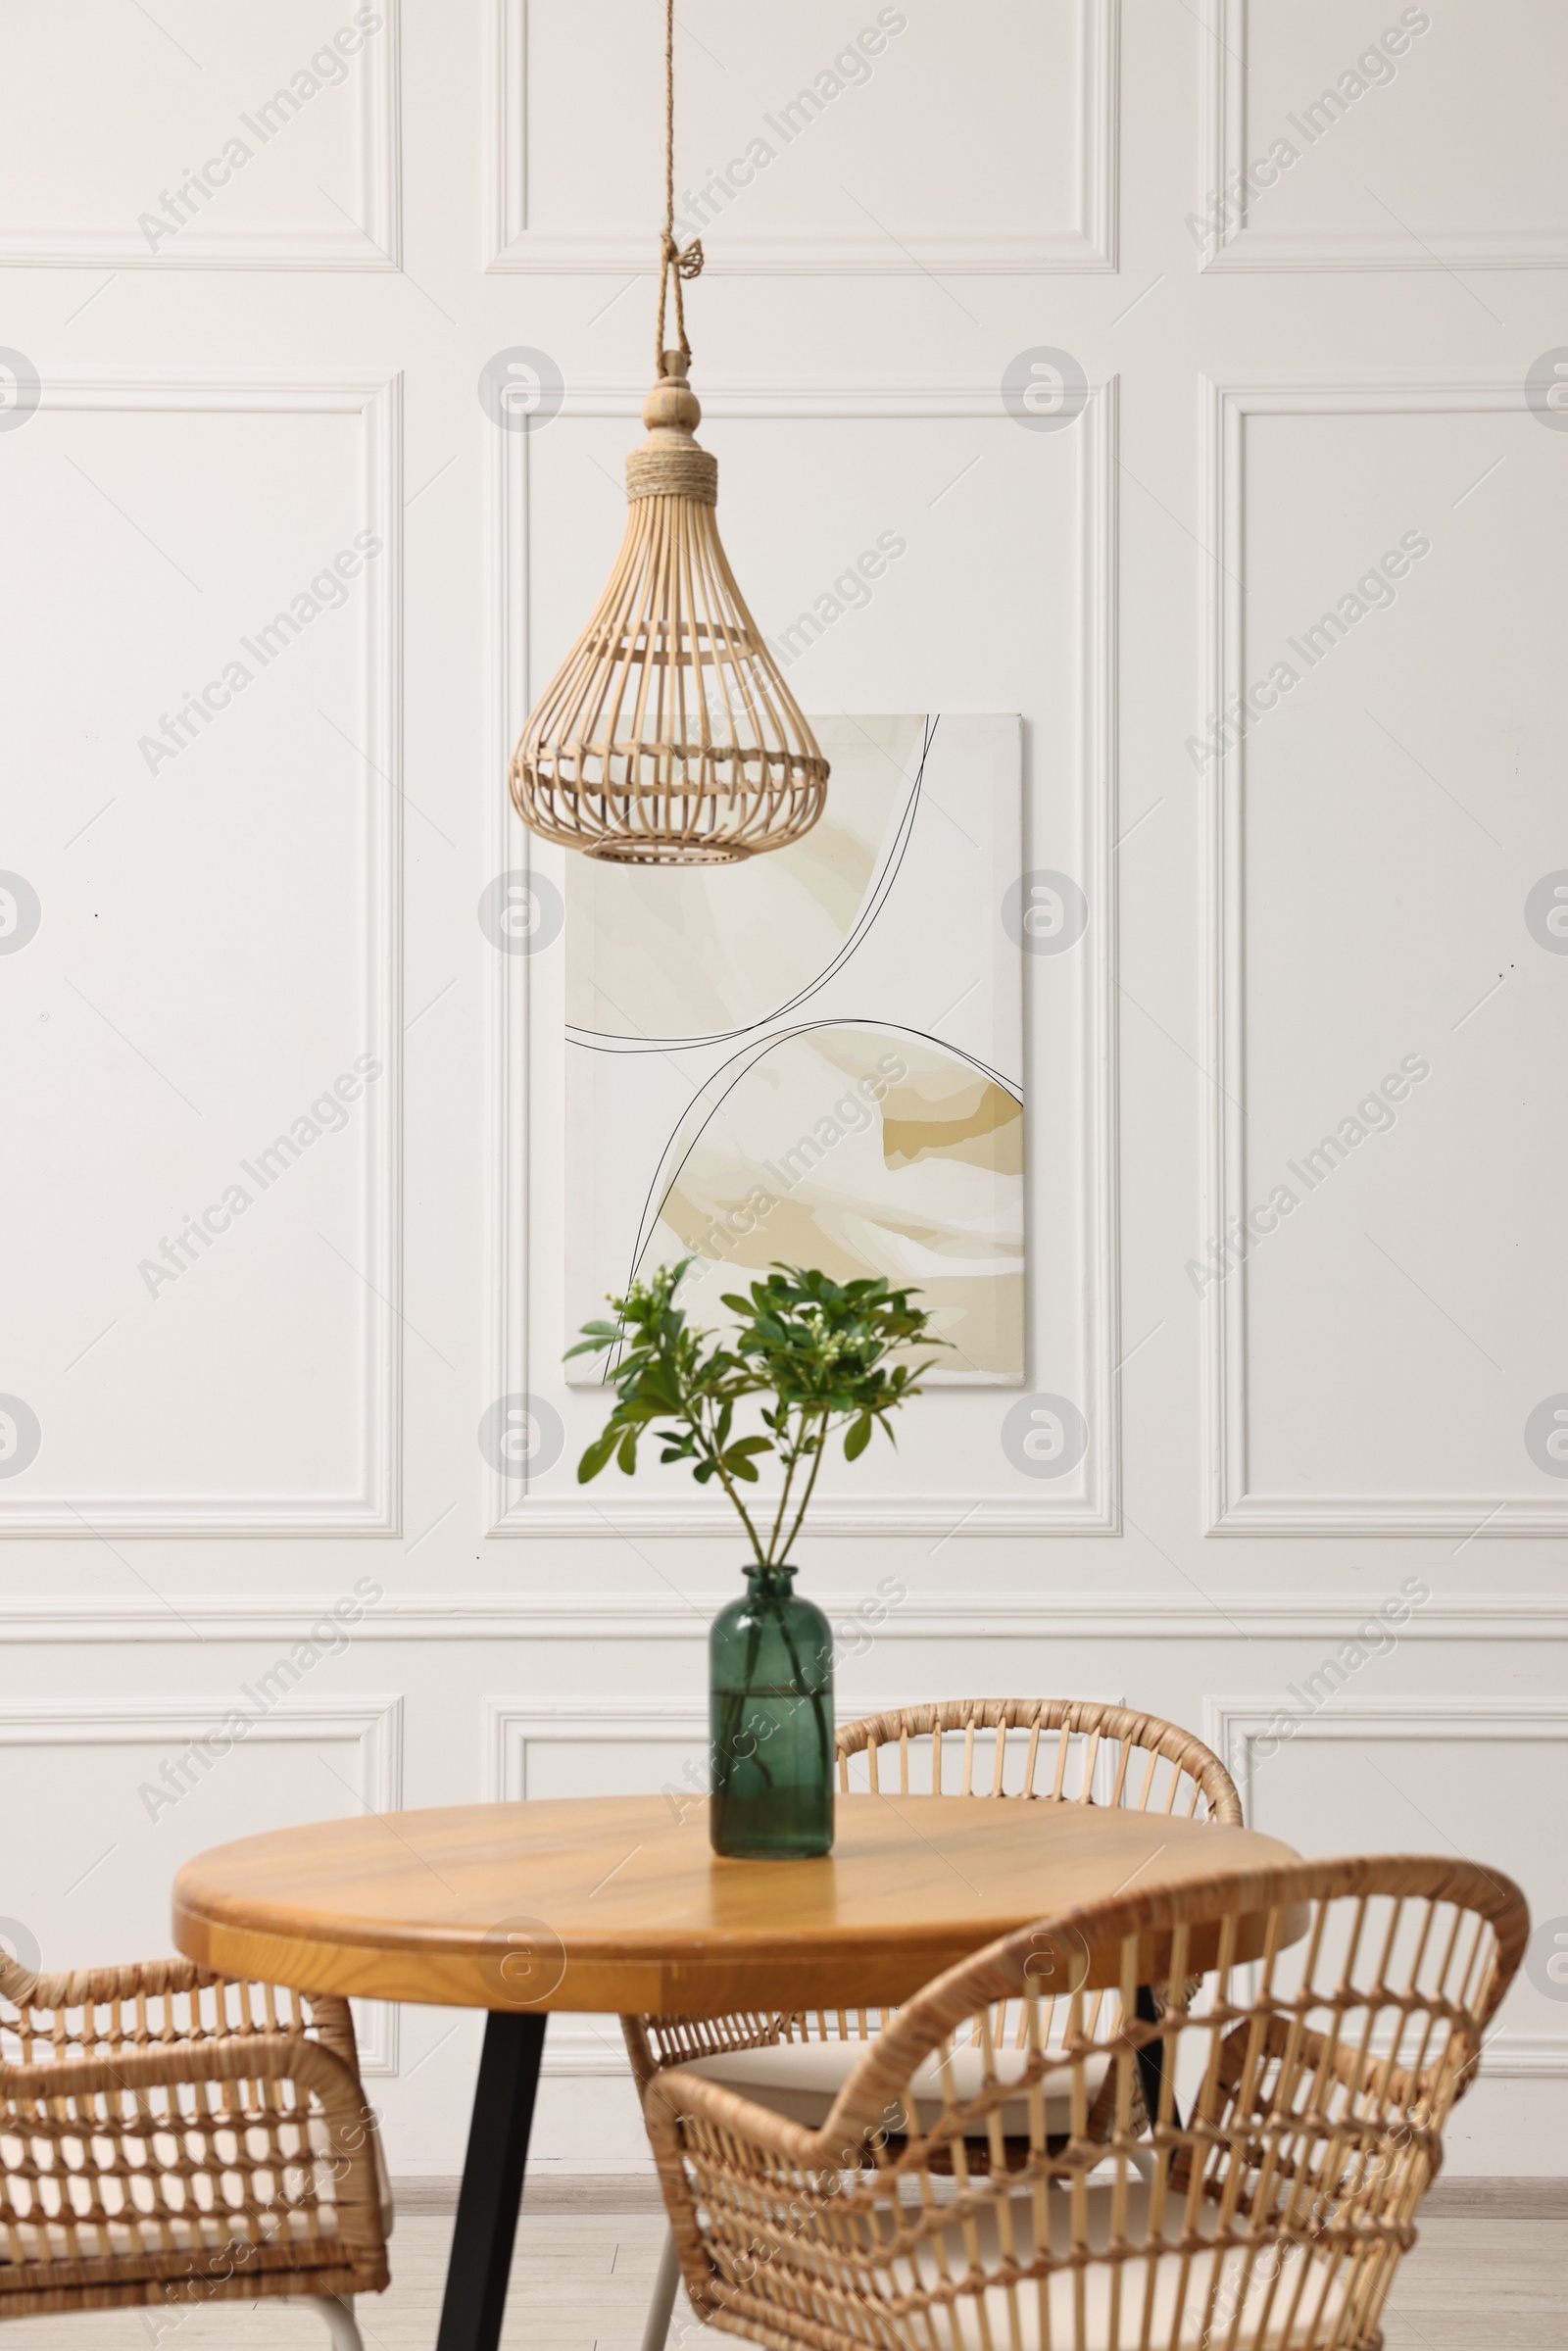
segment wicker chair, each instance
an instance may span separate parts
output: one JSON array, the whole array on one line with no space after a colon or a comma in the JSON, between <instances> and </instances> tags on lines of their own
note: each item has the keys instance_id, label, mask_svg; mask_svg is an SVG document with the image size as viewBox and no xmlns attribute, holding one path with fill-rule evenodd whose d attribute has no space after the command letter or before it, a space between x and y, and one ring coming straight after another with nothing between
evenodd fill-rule
<instances>
[{"instance_id":1,"label":"wicker chair","mask_svg":"<svg viewBox=\"0 0 1568 2351\"><path fill-rule=\"evenodd\" d=\"M318 2301L339 2351L361 2351L350 2296L386 2287L390 2203L375 2124L360 2080L351 2015L345 1999L221 1980L180 1959L45 1977L0 1958L0 2317L135 2305L299 2295Z\"/></svg>"},{"instance_id":2,"label":"wicker chair","mask_svg":"<svg viewBox=\"0 0 1568 2351\"><path fill-rule=\"evenodd\" d=\"M896 1710L839 1726L836 1737L841 1788L1018 1798L1049 1802L1116 1805L1231 1825L1243 1824L1241 1797L1221 1760L1197 1739L1162 1719L1093 1701L1001 1699L946 1701ZM820 2128L863 2052L864 2042L887 2022L880 2011L858 2010L830 2015L782 2013L701 2019L627 2017L621 2023L639 2092L671 2064L690 2067L808 2128ZM641 2351L662 2351L679 2280L679 2262L673 2234L665 2241Z\"/></svg>"},{"instance_id":3,"label":"wicker chair","mask_svg":"<svg viewBox=\"0 0 1568 2351\"><path fill-rule=\"evenodd\" d=\"M776 2351L1378 2351L1382 2307L1425 2191L1441 2163L1444 2119L1475 2075L1485 2029L1517 1969L1530 1922L1518 1887L1469 1862L1377 1856L1306 1863L1106 1900L1003 1938L936 1980L866 2048L820 2130L808 2130L687 2067L659 2073L648 2088L646 2115L692 2305L701 2319ZM1165 2052L1152 2168L1135 2120L1139 2049L1157 2039ZM1031 1966L1043 1943L1075 1959L1070 1990L1054 2001L1039 1994ZM1101 2065L1115 2083L1109 2134L1087 2130ZM1173 1987L1157 2021L1139 2018L1134 1991L1153 1975ZM956 2055L979 2036L979 2077L960 2081ZM990 2150L983 2173L967 2157L977 2136ZM1066 2100L1068 2130L1053 2130L1052 2109ZM940 2087L921 2086L934 2061Z\"/></svg>"}]
</instances>

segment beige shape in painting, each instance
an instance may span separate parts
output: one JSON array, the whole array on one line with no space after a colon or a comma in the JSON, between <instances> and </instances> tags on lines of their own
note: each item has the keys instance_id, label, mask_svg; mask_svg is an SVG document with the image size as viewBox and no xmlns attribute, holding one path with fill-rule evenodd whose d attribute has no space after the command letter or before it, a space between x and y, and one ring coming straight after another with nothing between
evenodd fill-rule
<instances>
[{"instance_id":1,"label":"beige shape in painting","mask_svg":"<svg viewBox=\"0 0 1568 2351\"><path fill-rule=\"evenodd\" d=\"M1006 1088L958 1053L899 1029L833 1025L802 1031L738 1056L702 1091L671 1143L653 1198L662 1200L640 1267L696 1254L688 1309L704 1327L722 1327L721 1293L776 1260L816 1267L840 1282L876 1274L919 1288L939 1335L952 1345L934 1378L1014 1384L1024 1378L1024 1174L1022 1103Z\"/></svg>"},{"instance_id":2,"label":"beige shape in painting","mask_svg":"<svg viewBox=\"0 0 1568 2351\"><path fill-rule=\"evenodd\" d=\"M855 933L888 854L919 763L927 719L919 715L851 718L809 720L832 768L824 812L810 832L783 850L724 867L635 866L573 857L567 871L566 978L568 1025L590 1035L669 1040L725 1037L773 1016L827 971Z\"/></svg>"}]
</instances>

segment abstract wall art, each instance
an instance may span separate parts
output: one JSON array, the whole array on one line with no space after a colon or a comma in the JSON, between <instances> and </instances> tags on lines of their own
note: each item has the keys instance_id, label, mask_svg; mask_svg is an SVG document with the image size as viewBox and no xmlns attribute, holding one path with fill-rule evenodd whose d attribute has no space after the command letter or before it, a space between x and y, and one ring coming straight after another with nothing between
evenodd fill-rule
<instances>
[{"instance_id":1,"label":"abstract wall art","mask_svg":"<svg viewBox=\"0 0 1568 2351\"><path fill-rule=\"evenodd\" d=\"M1021 860L1021 728L1016 716L838 714L809 722L832 765L825 814L798 845L751 862L712 868L646 868L571 858L567 875L567 1165L566 1298L568 1328L602 1312L605 1296L664 1261L693 1257L682 1301L700 1325L723 1327L722 1296L776 1259L818 1266L840 1281L874 1273L919 1285L950 1347L937 1379L1014 1386L1025 1379L1025 1238L1020 960L1001 911ZM604 1379L604 1358L578 1358L570 1370L585 1385Z\"/></svg>"}]
</instances>

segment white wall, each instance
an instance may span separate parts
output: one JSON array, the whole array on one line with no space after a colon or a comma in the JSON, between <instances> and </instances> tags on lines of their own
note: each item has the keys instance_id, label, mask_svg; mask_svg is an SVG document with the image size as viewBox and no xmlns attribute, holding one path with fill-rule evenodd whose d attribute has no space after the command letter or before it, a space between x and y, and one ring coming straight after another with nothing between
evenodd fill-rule
<instances>
[{"instance_id":1,"label":"white wall","mask_svg":"<svg viewBox=\"0 0 1568 2351\"><path fill-rule=\"evenodd\" d=\"M1203 1731L1247 1772L1252 1817L1304 1850L1458 1848L1519 1876L1543 1923L1565 1918L1564 1485L1531 1416L1568 1387L1561 1346L1562 955L1548 878L1567 867L1558 711L1568 445L1547 403L1568 244L1553 116L1565 31L1550 0L1446 9L1357 73L1397 6L1208 0L1210 24L1149 0L904 1L883 49L788 143L765 125L878 12L681 2L681 187L764 136L777 152L714 221L688 310L731 561L764 628L785 626L883 526L909 552L791 673L808 710L1020 710L1027 723L1030 867L1070 874L1090 907L1076 946L1029 960L1033 1389L1077 1402L1092 1443L1069 1476L1024 1476L999 1441L1009 1397L952 1390L921 1404L902 1453L832 1489L806 1569L844 1621L889 1577L908 1594L842 1665L846 1706L959 1692L1114 1692ZM379 1L344 73L307 64L354 14L347 0L289 0L265 12L11 0L0 78L1 416L0 751L0 1006L8 1052L0 1392L25 1405L0 1468L0 1930L61 1965L162 1948L168 1881L186 1854L268 1823L539 1790L659 1785L701 1751L705 1615L734 1588L738 1543L679 1484L573 1486L593 1404L561 1382L562 946L499 953L477 912L494 878L530 861L501 780L530 691L581 624L620 534L619 467L650 369L659 12L621 0ZM1453 2130L1455 2170L1561 2172L1568 2013L1538 1963ZM457 2169L477 2020L370 2012L366 2046L400 2172ZM642 2160L612 2023L558 2027L539 2145L566 2168ZM172 1805L138 1791L363 1579L384 1594L235 1754ZM563 1415L566 1452L524 1488L487 1467L475 1434L488 1405L527 1390ZM499 432L477 394L486 362L519 345L549 361L564 398L541 431ZM1044 351L1069 355L1083 412L1025 430L1004 396ZM1311 1187L1289 1173L1409 1057L1427 1070ZM1427 544L1311 663L1291 649L1409 533ZM1203 193L1287 139L1299 151L1221 242ZM1205 1246L1285 1185L1299 1199L1223 1282L1204 1278ZM1286 662L1298 676L1222 757L1204 757L1205 721ZM235 137L253 151L175 227L161 198ZM246 681L172 757L152 738L236 660ZM265 661L245 646L316 579L320 610ZM257 110L299 73L322 84L263 140ZM177 1279L139 1270L218 1202ZM1398 1632L1345 1650L1368 1610L1403 1593ZM264 1184L242 1168L291 1131L300 1151Z\"/></svg>"}]
</instances>

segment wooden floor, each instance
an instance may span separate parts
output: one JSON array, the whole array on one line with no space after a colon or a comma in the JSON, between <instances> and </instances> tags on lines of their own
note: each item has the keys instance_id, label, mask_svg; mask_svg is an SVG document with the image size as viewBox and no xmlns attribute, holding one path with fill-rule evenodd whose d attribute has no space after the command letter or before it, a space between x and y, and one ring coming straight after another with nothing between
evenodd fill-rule
<instances>
[{"instance_id":1,"label":"wooden floor","mask_svg":"<svg viewBox=\"0 0 1568 2351\"><path fill-rule=\"evenodd\" d=\"M1385 2326L1389 2351L1568 2351L1568 2220L1438 2216L1423 2223L1421 2242L1402 2267ZM552 2210L522 2216L505 2339L518 2351L637 2351L663 2229L659 2213ZM5 2351L51 2344L55 2351L329 2351L325 2327L312 2310L273 2301L191 2312L124 2312L13 2321L5 2331ZM428 2351L434 2345L451 2216L419 2213L401 2216L392 2246L393 2285L383 2297L361 2297L357 2309L368 2351ZM716 2351L737 2338L698 2332L683 2296L671 2330L670 2351L692 2351L703 2340Z\"/></svg>"}]
</instances>

